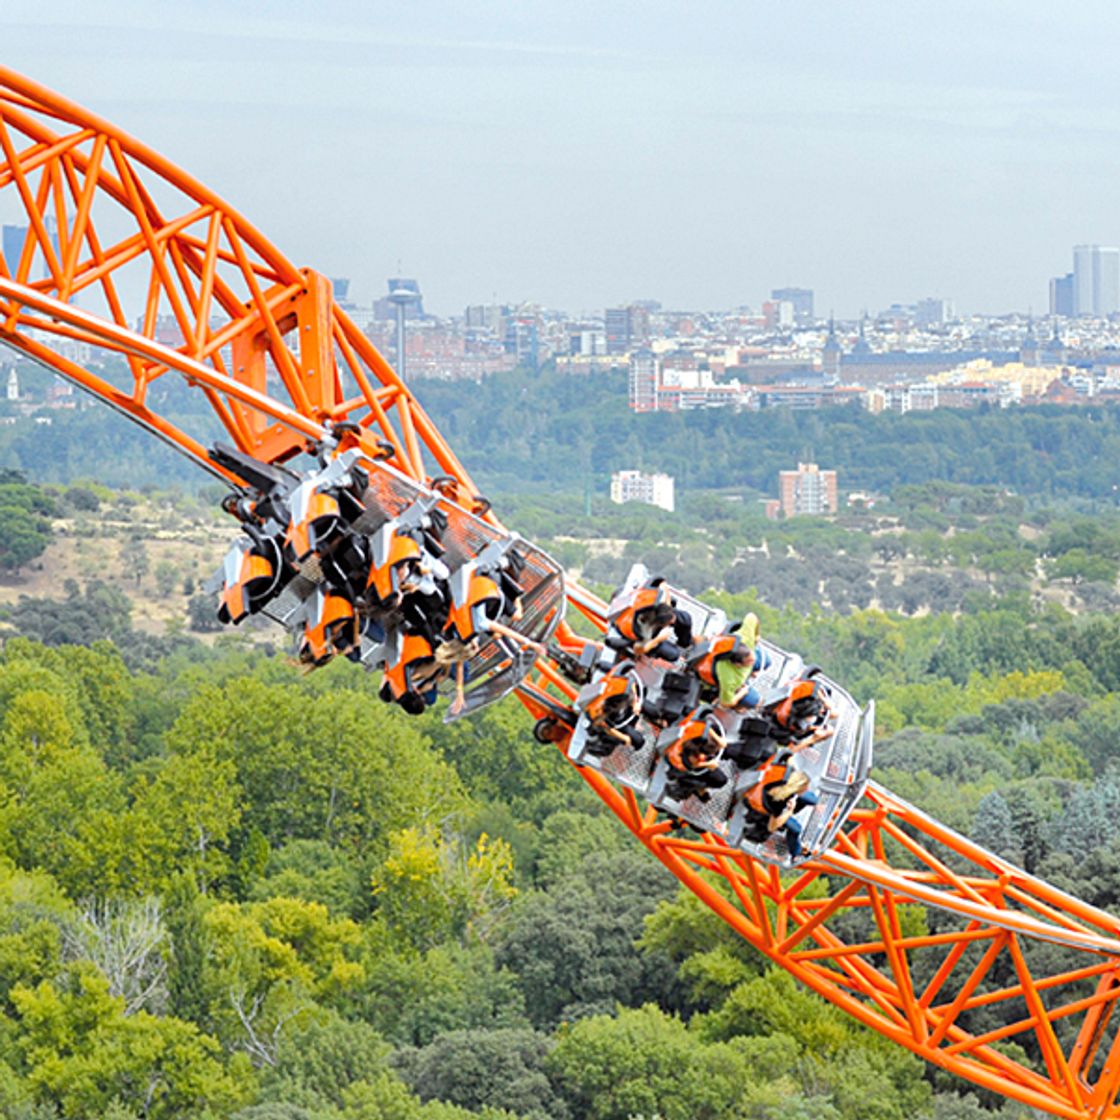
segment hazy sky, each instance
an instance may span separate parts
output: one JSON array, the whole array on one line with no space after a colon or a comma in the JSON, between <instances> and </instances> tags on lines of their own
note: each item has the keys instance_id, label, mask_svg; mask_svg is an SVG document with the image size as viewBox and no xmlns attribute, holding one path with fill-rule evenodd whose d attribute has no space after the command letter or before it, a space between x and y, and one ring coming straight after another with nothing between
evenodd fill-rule
<instances>
[{"instance_id":1,"label":"hazy sky","mask_svg":"<svg viewBox=\"0 0 1120 1120\"><path fill-rule=\"evenodd\" d=\"M446 315L473 301L529 299L576 311L650 297L682 309L757 305L775 285L814 287L819 311L846 315L931 295L948 296L964 310L1046 309L1048 277L1069 270L1075 241L1120 242L1120 70L1114 58L1120 11L1114 2L1014 0L800 0L613 3L609 0L522 0L518 3L182 0L0 0L0 61L106 116L180 164L240 209L298 263L351 278L358 299L380 294L397 264L420 281L430 308Z\"/></svg>"}]
</instances>

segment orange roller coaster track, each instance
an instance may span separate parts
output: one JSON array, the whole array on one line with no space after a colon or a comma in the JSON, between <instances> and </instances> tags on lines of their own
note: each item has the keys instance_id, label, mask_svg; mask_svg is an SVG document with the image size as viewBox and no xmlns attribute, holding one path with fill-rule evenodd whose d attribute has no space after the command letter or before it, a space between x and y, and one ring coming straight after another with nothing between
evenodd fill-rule
<instances>
[{"instance_id":1,"label":"orange roller coaster track","mask_svg":"<svg viewBox=\"0 0 1120 1120\"><path fill-rule=\"evenodd\" d=\"M90 392L220 475L206 454L207 433L186 431L152 406L150 387L171 372L204 395L232 444L272 463L292 458L339 420L355 423L359 444L374 457L391 445L396 466L422 483L440 474L459 503L486 512L468 475L406 386L358 328L334 305L329 282L309 269L296 268L245 219L205 187L112 125L9 70L0 68L0 217L28 229L13 269L0 256L0 340ZM1120 1117L1120 1035L1113 1015L1120 995L1120 922L987 853L873 782L828 853L791 873L760 863L710 833L691 839L591 768L578 772L637 839L710 908L769 959L862 1023L935 1064L994 1092L1055 1115L1073 1118ZM542 661L519 695L536 717L573 698L574 690L550 663ZM602 629L606 607L574 584L570 602Z\"/></svg>"}]
</instances>

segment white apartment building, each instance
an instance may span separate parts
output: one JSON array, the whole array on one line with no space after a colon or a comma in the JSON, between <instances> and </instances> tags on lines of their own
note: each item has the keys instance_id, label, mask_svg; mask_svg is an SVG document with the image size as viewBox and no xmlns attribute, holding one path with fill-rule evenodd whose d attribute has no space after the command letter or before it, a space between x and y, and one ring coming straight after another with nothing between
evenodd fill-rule
<instances>
[{"instance_id":1,"label":"white apartment building","mask_svg":"<svg viewBox=\"0 0 1120 1120\"><path fill-rule=\"evenodd\" d=\"M670 512L675 508L674 477L660 473L645 473L635 470L625 470L612 473L610 499L615 503L637 502L656 506Z\"/></svg>"}]
</instances>

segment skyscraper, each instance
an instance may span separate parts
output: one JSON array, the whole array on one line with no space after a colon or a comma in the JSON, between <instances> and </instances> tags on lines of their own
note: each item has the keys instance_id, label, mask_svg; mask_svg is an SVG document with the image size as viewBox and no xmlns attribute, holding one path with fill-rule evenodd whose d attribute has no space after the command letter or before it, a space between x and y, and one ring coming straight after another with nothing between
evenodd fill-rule
<instances>
[{"instance_id":1,"label":"skyscraper","mask_svg":"<svg viewBox=\"0 0 1120 1120\"><path fill-rule=\"evenodd\" d=\"M1052 278L1050 284L1049 310L1051 315L1056 316L1072 317L1074 313L1074 273L1067 273L1066 275Z\"/></svg>"},{"instance_id":2,"label":"skyscraper","mask_svg":"<svg viewBox=\"0 0 1120 1120\"><path fill-rule=\"evenodd\" d=\"M0 249L9 275L14 277L21 259L30 230L27 226L11 225L5 224L0 231ZM29 280L42 279L49 275L47 259L37 243L32 258ZM44 226L55 255L56 260L60 259L59 241L56 222L53 216L47 214L44 218Z\"/></svg>"},{"instance_id":3,"label":"skyscraper","mask_svg":"<svg viewBox=\"0 0 1120 1120\"><path fill-rule=\"evenodd\" d=\"M641 348L632 353L629 365L629 407L636 412L645 412L657 410L658 361L652 350Z\"/></svg>"},{"instance_id":4,"label":"skyscraper","mask_svg":"<svg viewBox=\"0 0 1120 1120\"><path fill-rule=\"evenodd\" d=\"M631 342L631 325L629 308L610 308L605 311L605 329L608 354L623 354L629 351Z\"/></svg>"},{"instance_id":5,"label":"skyscraper","mask_svg":"<svg viewBox=\"0 0 1120 1120\"><path fill-rule=\"evenodd\" d=\"M1073 297L1073 311L1075 315L1104 317L1120 310L1120 249L1097 245L1079 245L1074 247Z\"/></svg>"},{"instance_id":6,"label":"skyscraper","mask_svg":"<svg viewBox=\"0 0 1120 1120\"><path fill-rule=\"evenodd\" d=\"M939 298L928 297L917 301L914 307L914 315L916 326L925 327L944 324L953 317L953 306L950 300Z\"/></svg>"}]
</instances>

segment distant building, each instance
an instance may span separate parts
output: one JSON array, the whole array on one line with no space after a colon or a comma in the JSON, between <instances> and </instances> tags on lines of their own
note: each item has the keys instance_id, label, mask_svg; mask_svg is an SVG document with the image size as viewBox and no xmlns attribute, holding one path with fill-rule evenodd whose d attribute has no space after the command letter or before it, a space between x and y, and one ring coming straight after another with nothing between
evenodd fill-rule
<instances>
[{"instance_id":1,"label":"distant building","mask_svg":"<svg viewBox=\"0 0 1120 1120\"><path fill-rule=\"evenodd\" d=\"M1079 316L1105 317L1120 310L1120 249L1097 245L1079 245L1074 247L1073 293L1074 297L1074 314Z\"/></svg>"},{"instance_id":2,"label":"distant building","mask_svg":"<svg viewBox=\"0 0 1120 1120\"><path fill-rule=\"evenodd\" d=\"M790 517L801 515L835 513L838 507L837 484L837 473L833 470L821 471L816 463L799 463L796 470L779 472L779 499L783 516Z\"/></svg>"},{"instance_id":3,"label":"distant building","mask_svg":"<svg viewBox=\"0 0 1120 1120\"><path fill-rule=\"evenodd\" d=\"M631 346L631 309L627 307L607 309L605 313L605 329L607 353L614 355L627 353Z\"/></svg>"},{"instance_id":4,"label":"distant building","mask_svg":"<svg viewBox=\"0 0 1120 1120\"><path fill-rule=\"evenodd\" d=\"M793 301L785 300L771 300L763 302L761 309L766 329L773 330L784 328L792 328L795 324L795 311Z\"/></svg>"},{"instance_id":5,"label":"distant building","mask_svg":"<svg viewBox=\"0 0 1120 1120\"><path fill-rule=\"evenodd\" d=\"M387 282L389 293L399 293L403 296L410 292L412 298L404 298L400 300L404 307L403 317L407 320L421 319L425 317L420 289L417 280L408 278L389 278ZM374 318L381 320L393 320L397 318L398 300L388 296L374 301Z\"/></svg>"},{"instance_id":6,"label":"distant building","mask_svg":"<svg viewBox=\"0 0 1120 1120\"><path fill-rule=\"evenodd\" d=\"M1051 278L1049 288L1049 311L1052 316L1074 317L1074 296L1074 274L1070 272L1063 276Z\"/></svg>"},{"instance_id":7,"label":"distant building","mask_svg":"<svg viewBox=\"0 0 1120 1120\"><path fill-rule=\"evenodd\" d=\"M787 302L791 305L794 323L798 326L807 326L814 322L814 291L807 289L790 287L771 290L771 300L779 302Z\"/></svg>"},{"instance_id":8,"label":"distant building","mask_svg":"<svg viewBox=\"0 0 1120 1120\"><path fill-rule=\"evenodd\" d=\"M914 307L914 322L919 327L944 324L953 318L953 305L951 301L938 298L925 298L917 302Z\"/></svg>"},{"instance_id":9,"label":"distant building","mask_svg":"<svg viewBox=\"0 0 1120 1120\"><path fill-rule=\"evenodd\" d=\"M350 278L331 278L330 280L334 302L342 308L348 308L352 306L349 299Z\"/></svg>"},{"instance_id":10,"label":"distant building","mask_svg":"<svg viewBox=\"0 0 1120 1120\"><path fill-rule=\"evenodd\" d=\"M904 414L913 411L928 411L939 407L939 390L936 384L917 383L888 385L868 396L867 405L868 410L874 412L890 411Z\"/></svg>"},{"instance_id":11,"label":"distant building","mask_svg":"<svg viewBox=\"0 0 1120 1120\"><path fill-rule=\"evenodd\" d=\"M10 371L6 387L6 397L8 401L18 401L20 398L20 388L18 374L16 368L13 366Z\"/></svg>"},{"instance_id":12,"label":"distant building","mask_svg":"<svg viewBox=\"0 0 1120 1120\"><path fill-rule=\"evenodd\" d=\"M506 353L514 355L519 366L525 366L538 373L540 367L540 339L538 323L533 316L518 316L507 320L503 345Z\"/></svg>"},{"instance_id":13,"label":"distant building","mask_svg":"<svg viewBox=\"0 0 1120 1120\"><path fill-rule=\"evenodd\" d=\"M658 387L658 360L652 351L644 348L632 352L629 365L629 405L634 412L645 412L657 410L658 405L657 393Z\"/></svg>"},{"instance_id":14,"label":"distant building","mask_svg":"<svg viewBox=\"0 0 1120 1120\"><path fill-rule=\"evenodd\" d=\"M617 504L636 502L656 506L670 512L674 511L675 506L674 489L674 477L659 473L648 474L635 470L625 470L611 474L611 501Z\"/></svg>"},{"instance_id":15,"label":"distant building","mask_svg":"<svg viewBox=\"0 0 1120 1120\"><path fill-rule=\"evenodd\" d=\"M592 356L601 356L607 354L607 339L604 331L592 328L584 328L569 335L569 355Z\"/></svg>"}]
</instances>

